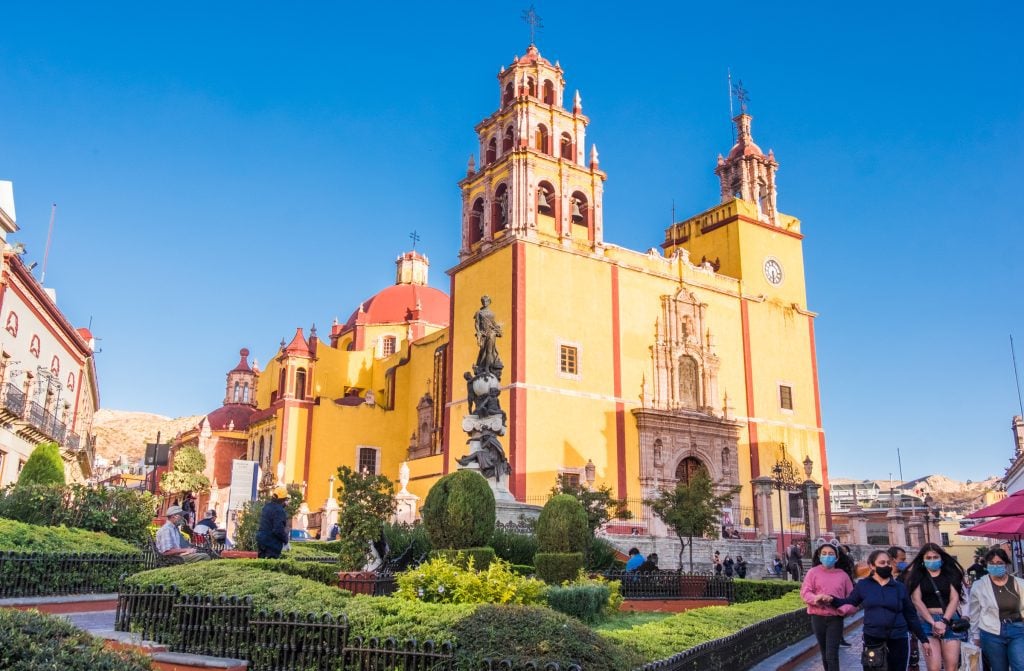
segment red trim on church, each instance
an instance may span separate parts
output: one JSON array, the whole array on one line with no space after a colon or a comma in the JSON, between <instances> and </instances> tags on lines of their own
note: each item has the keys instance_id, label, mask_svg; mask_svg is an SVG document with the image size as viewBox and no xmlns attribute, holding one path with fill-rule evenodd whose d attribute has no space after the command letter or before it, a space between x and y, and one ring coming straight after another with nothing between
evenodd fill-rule
<instances>
[{"instance_id":1,"label":"red trim on church","mask_svg":"<svg viewBox=\"0 0 1024 671\"><path fill-rule=\"evenodd\" d=\"M445 353L447 374L446 385L446 401L450 404L453 400L454 387L453 380L453 359L455 332L453 326L455 322L454 313L456 302L455 295L456 287L455 274L450 274L449 331L448 346ZM450 440L451 426L455 413L454 406L450 406L442 410L446 417L442 431L442 457L443 474L448 474L450 467L449 461L450 457Z\"/></svg>"},{"instance_id":2,"label":"red trim on church","mask_svg":"<svg viewBox=\"0 0 1024 671\"><path fill-rule=\"evenodd\" d=\"M511 341L511 384L525 382L526 346L526 272L525 245L517 240L512 247L512 317L513 325ZM510 416L512 420L509 435L509 457L513 475L510 489L519 501L525 500L526 490L526 453L525 449L526 435L526 390L515 386L511 390L510 407Z\"/></svg>"},{"instance_id":3,"label":"red trim on church","mask_svg":"<svg viewBox=\"0 0 1024 671\"><path fill-rule=\"evenodd\" d=\"M617 479L617 496L625 499L627 483L626 472L625 413L624 403L620 400L622 391L620 313L619 280L619 267L614 264L611 268L611 311L612 343L613 385L613 394L616 399L615 411L616 451Z\"/></svg>"},{"instance_id":4,"label":"red trim on church","mask_svg":"<svg viewBox=\"0 0 1024 671\"><path fill-rule=\"evenodd\" d=\"M757 425L749 419L755 415L754 397L749 322L747 303L745 299L741 298L740 303L744 365L744 371L746 395L746 412L748 419L748 432L750 448L750 456L751 478L756 478L760 476L759 451Z\"/></svg>"},{"instance_id":5,"label":"red trim on church","mask_svg":"<svg viewBox=\"0 0 1024 671\"><path fill-rule=\"evenodd\" d=\"M832 514L830 500L830 487L829 483L825 436L822 430L822 423L816 351L814 328L814 319L813 315L808 315L808 329L816 418L816 425L819 430L819 455L822 478L822 491L826 520L826 529L832 529Z\"/></svg>"}]
</instances>

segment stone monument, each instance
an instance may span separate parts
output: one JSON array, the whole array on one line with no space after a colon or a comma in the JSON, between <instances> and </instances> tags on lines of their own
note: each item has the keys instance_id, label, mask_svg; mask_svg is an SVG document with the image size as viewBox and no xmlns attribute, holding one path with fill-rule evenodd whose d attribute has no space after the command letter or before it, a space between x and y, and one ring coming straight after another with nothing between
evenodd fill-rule
<instances>
[{"instance_id":1,"label":"stone monument","mask_svg":"<svg viewBox=\"0 0 1024 671\"><path fill-rule=\"evenodd\" d=\"M399 523L412 524L416 521L418 503L419 497L411 493L407 490L407 486L410 480L410 469L407 462L402 462L399 471L399 479L401 486L401 491L395 495L396 502L395 521Z\"/></svg>"}]
</instances>

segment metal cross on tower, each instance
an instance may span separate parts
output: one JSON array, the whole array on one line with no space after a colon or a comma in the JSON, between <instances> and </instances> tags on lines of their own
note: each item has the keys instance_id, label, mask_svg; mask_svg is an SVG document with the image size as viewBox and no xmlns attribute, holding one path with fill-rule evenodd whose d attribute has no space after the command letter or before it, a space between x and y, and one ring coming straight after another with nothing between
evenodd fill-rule
<instances>
[{"instance_id":1,"label":"metal cross on tower","mask_svg":"<svg viewBox=\"0 0 1024 671\"><path fill-rule=\"evenodd\" d=\"M750 100L749 94L742 84L742 80L738 80L737 84L733 86L734 93L740 105L741 113L745 114L747 111L747 104Z\"/></svg>"},{"instance_id":2,"label":"metal cross on tower","mask_svg":"<svg viewBox=\"0 0 1024 671\"><path fill-rule=\"evenodd\" d=\"M413 250L415 250L417 244L420 239L419 234L414 230L408 235L413 242Z\"/></svg>"},{"instance_id":3,"label":"metal cross on tower","mask_svg":"<svg viewBox=\"0 0 1024 671\"><path fill-rule=\"evenodd\" d=\"M535 42L535 37L536 33L543 29L541 18L536 12L533 4L528 9L523 11L522 18L530 27L530 43L532 46Z\"/></svg>"}]
</instances>

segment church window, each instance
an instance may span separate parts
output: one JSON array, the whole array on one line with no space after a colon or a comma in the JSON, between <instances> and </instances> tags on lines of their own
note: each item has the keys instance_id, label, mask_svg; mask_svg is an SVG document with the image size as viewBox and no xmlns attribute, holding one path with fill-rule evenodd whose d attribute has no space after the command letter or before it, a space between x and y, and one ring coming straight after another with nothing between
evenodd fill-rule
<instances>
[{"instance_id":1,"label":"church window","mask_svg":"<svg viewBox=\"0 0 1024 671\"><path fill-rule=\"evenodd\" d=\"M378 461L379 449L371 447L358 447L358 472L377 476L378 473Z\"/></svg>"},{"instance_id":2,"label":"church window","mask_svg":"<svg viewBox=\"0 0 1024 671\"><path fill-rule=\"evenodd\" d=\"M788 385L779 385L780 408L786 410L793 410L793 402L792 387Z\"/></svg>"},{"instance_id":3,"label":"church window","mask_svg":"<svg viewBox=\"0 0 1024 671\"><path fill-rule=\"evenodd\" d=\"M559 474L560 483L563 490L578 490L581 486L581 480L580 473L576 472L568 472L564 471Z\"/></svg>"},{"instance_id":4,"label":"church window","mask_svg":"<svg viewBox=\"0 0 1024 671\"><path fill-rule=\"evenodd\" d=\"M278 398L282 398L285 394L286 380L286 369L282 367L279 373L279 377Z\"/></svg>"},{"instance_id":5,"label":"church window","mask_svg":"<svg viewBox=\"0 0 1024 671\"><path fill-rule=\"evenodd\" d=\"M540 182L538 186L537 195L537 209L540 214L550 215L554 215L554 206L555 192L553 186L547 182Z\"/></svg>"},{"instance_id":6,"label":"church window","mask_svg":"<svg viewBox=\"0 0 1024 671\"><path fill-rule=\"evenodd\" d=\"M691 408L697 408L699 404L698 389L698 366L696 360L689 356L685 356L680 359L679 368L679 400L684 407Z\"/></svg>"},{"instance_id":7,"label":"church window","mask_svg":"<svg viewBox=\"0 0 1024 671\"><path fill-rule=\"evenodd\" d=\"M535 148L539 151L546 153L549 153L549 134L545 125L541 124L537 127L535 139Z\"/></svg>"},{"instance_id":8,"label":"church window","mask_svg":"<svg viewBox=\"0 0 1024 671\"><path fill-rule=\"evenodd\" d=\"M5 330L15 337L18 335L19 319L16 313L12 311L8 314L6 322Z\"/></svg>"},{"instance_id":9,"label":"church window","mask_svg":"<svg viewBox=\"0 0 1024 671\"><path fill-rule=\"evenodd\" d=\"M492 205L491 219L493 227L493 234L506 229L508 222L508 213L509 203L507 186L502 184L497 187Z\"/></svg>"},{"instance_id":10,"label":"church window","mask_svg":"<svg viewBox=\"0 0 1024 671\"><path fill-rule=\"evenodd\" d=\"M510 81L505 87L504 91L503 100L503 105L507 105L513 100L514 96L514 84Z\"/></svg>"},{"instance_id":11,"label":"church window","mask_svg":"<svg viewBox=\"0 0 1024 671\"><path fill-rule=\"evenodd\" d=\"M788 492L789 514L790 520L801 520L804 516L804 503L803 494L799 492Z\"/></svg>"},{"instance_id":12,"label":"church window","mask_svg":"<svg viewBox=\"0 0 1024 671\"><path fill-rule=\"evenodd\" d=\"M571 206L571 220L573 224L584 225L588 225L589 221L588 214L589 208L586 196L582 193L578 191L573 193L570 200Z\"/></svg>"},{"instance_id":13,"label":"church window","mask_svg":"<svg viewBox=\"0 0 1024 671\"><path fill-rule=\"evenodd\" d=\"M471 245L480 242L483 237L483 231L484 201L481 197L474 202L469 219L469 244Z\"/></svg>"},{"instance_id":14,"label":"church window","mask_svg":"<svg viewBox=\"0 0 1024 671\"><path fill-rule=\"evenodd\" d=\"M433 378L433 398L435 402L433 406L433 421L434 433L432 439L432 448L436 451L440 446L440 441L443 434L446 413L444 411L448 399L446 382L447 376L447 343L435 349L434 355Z\"/></svg>"},{"instance_id":15,"label":"church window","mask_svg":"<svg viewBox=\"0 0 1024 671\"><path fill-rule=\"evenodd\" d=\"M234 403L240 402L241 398L241 387L240 383L236 381L234 385L232 398Z\"/></svg>"},{"instance_id":16,"label":"church window","mask_svg":"<svg viewBox=\"0 0 1024 671\"><path fill-rule=\"evenodd\" d=\"M270 455L265 455L265 439L262 435L259 440L259 456L258 460L261 465L266 461L270 461L267 457Z\"/></svg>"},{"instance_id":17,"label":"church window","mask_svg":"<svg viewBox=\"0 0 1024 671\"><path fill-rule=\"evenodd\" d=\"M395 336L385 336L382 338L381 351L382 357L387 357L393 355L396 350L397 340Z\"/></svg>"},{"instance_id":18,"label":"church window","mask_svg":"<svg viewBox=\"0 0 1024 671\"><path fill-rule=\"evenodd\" d=\"M578 348L574 346L564 344L560 346L560 372L569 375L578 375Z\"/></svg>"},{"instance_id":19,"label":"church window","mask_svg":"<svg viewBox=\"0 0 1024 671\"><path fill-rule=\"evenodd\" d=\"M676 470L675 476L678 481L689 484L691 480L698 472L702 471L706 474L707 470L702 462L698 459L694 457L685 457L679 464Z\"/></svg>"},{"instance_id":20,"label":"church window","mask_svg":"<svg viewBox=\"0 0 1024 671\"><path fill-rule=\"evenodd\" d=\"M573 144L571 135L568 133L562 133L560 141L560 156L564 159L573 160Z\"/></svg>"},{"instance_id":21,"label":"church window","mask_svg":"<svg viewBox=\"0 0 1024 671\"><path fill-rule=\"evenodd\" d=\"M505 153L512 150L514 146L514 129L510 124L504 131L502 147L502 152Z\"/></svg>"},{"instance_id":22,"label":"church window","mask_svg":"<svg viewBox=\"0 0 1024 671\"><path fill-rule=\"evenodd\" d=\"M487 145L485 163L486 166L494 162L497 158L497 137L491 137Z\"/></svg>"},{"instance_id":23,"label":"church window","mask_svg":"<svg viewBox=\"0 0 1024 671\"><path fill-rule=\"evenodd\" d=\"M553 83L549 80L545 80L543 84L543 102L550 105L553 105L555 101L555 95Z\"/></svg>"},{"instance_id":24,"label":"church window","mask_svg":"<svg viewBox=\"0 0 1024 671\"><path fill-rule=\"evenodd\" d=\"M527 89L529 97L537 97L537 91L536 84L535 80L530 76L527 80Z\"/></svg>"},{"instance_id":25,"label":"church window","mask_svg":"<svg viewBox=\"0 0 1024 671\"><path fill-rule=\"evenodd\" d=\"M242 402L247 404L250 400L250 389L248 383L244 383L242 389Z\"/></svg>"},{"instance_id":26,"label":"church window","mask_svg":"<svg viewBox=\"0 0 1024 671\"><path fill-rule=\"evenodd\" d=\"M299 400L304 400L305 398L307 373L305 369L301 368L296 370L295 383L295 398Z\"/></svg>"}]
</instances>

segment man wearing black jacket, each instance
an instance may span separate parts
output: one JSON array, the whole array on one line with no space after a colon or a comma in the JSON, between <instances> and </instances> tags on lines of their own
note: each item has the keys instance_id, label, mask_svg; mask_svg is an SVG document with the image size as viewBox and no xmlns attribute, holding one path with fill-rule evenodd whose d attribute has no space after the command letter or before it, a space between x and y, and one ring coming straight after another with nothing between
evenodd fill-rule
<instances>
[{"instance_id":1,"label":"man wearing black jacket","mask_svg":"<svg viewBox=\"0 0 1024 671\"><path fill-rule=\"evenodd\" d=\"M259 558L280 558L283 547L288 542L287 519L284 503L289 497L287 490L284 486L278 486L273 490L272 497L264 506L261 513L259 526L256 538Z\"/></svg>"}]
</instances>

